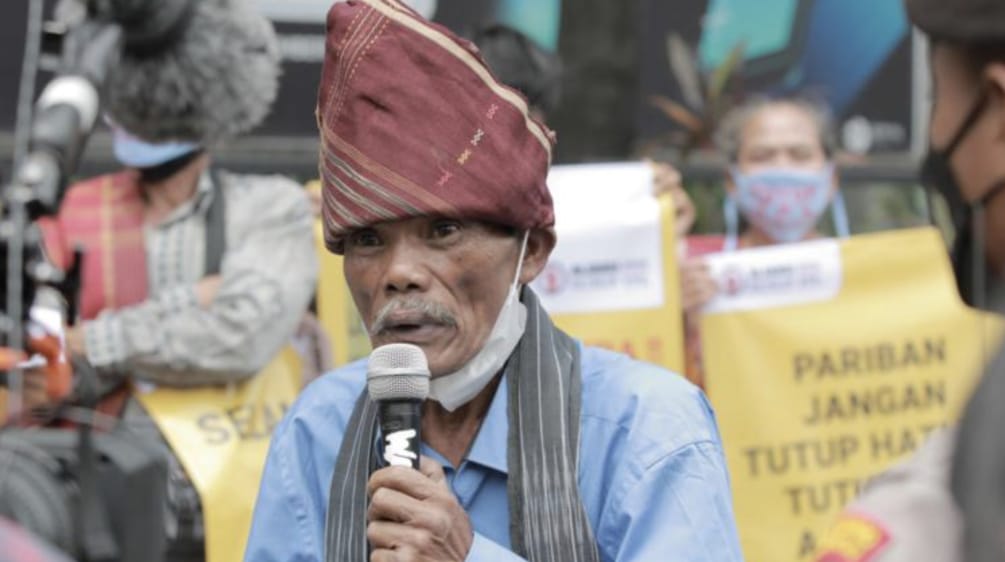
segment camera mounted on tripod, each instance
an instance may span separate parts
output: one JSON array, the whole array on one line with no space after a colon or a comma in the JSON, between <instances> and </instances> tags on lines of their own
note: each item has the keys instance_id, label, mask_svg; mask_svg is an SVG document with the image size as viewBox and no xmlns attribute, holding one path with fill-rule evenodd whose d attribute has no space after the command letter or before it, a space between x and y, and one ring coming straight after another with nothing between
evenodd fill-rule
<instances>
[{"instance_id":1,"label":"camera mounted on tripod","mask_svg":"<svg viewBox=\"0 0 1005 562\"><path fill-rule=\"evenodd\" d=\"M0 385L9 388L11 417L0 424L0 515L12 520L78 560L98 562L155 562L164 558L167 461L162 450L118 424L109 431L95 431L99 393L98 373L82 359L65 357L60 331L34 319L32 310L56 310L60 319L75 320L83 255L77 250L65 271L47 261L37 220L56 215L67 184L98 116L102 86L125 44L137 41L135 29L146 29L152 34L178 31L152 15L190 12L191 2L180 0L86 0L87 17L67 31L62 53L63 71L46 85L36 104L29 135L29 151L15 163L13 178L0 194L0 277L4 298L0 315ZM22 369L29 367L44 371L47 397L59 411L74 411L74 424L37 426L26 423L21 411ZM137 23L127 35L123 27L131 21Z\"/></svg>"}]
</instances>

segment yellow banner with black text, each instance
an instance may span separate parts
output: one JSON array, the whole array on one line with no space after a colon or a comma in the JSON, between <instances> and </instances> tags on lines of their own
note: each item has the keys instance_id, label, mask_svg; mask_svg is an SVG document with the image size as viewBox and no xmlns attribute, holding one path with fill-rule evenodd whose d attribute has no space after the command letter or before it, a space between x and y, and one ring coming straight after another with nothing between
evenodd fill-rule
<instances>
[{"instance_id":1,"label":"yellow banner with black text","mask_svg":"<svg viewBox=\"0 0 1005 562\"><path fill-rule=\"evenodd\" d=\"M242 382L220 387L176 388L159 387L151 391L138 393L138 398L156 423L200 495L206 535L206 562L237 562L242 560L261 477L272 431L295 400L302 384L300 359L292 348L286 348L258 374Z\"/></svg>"},{"instance_id":2,"label":"yellow banner with black text","mask_svg":"<svg viewBox=\"0 0 1005 562\"><path fill-rule=\"evenodd\" d=\"M736 514L746 559L752 562L793 562L810 560L817 547L818 539L867 480L916 449L931 430L954 422L986 358L996 349L1002 327L1000 319L964 307L958 297L943 242L936 230L923 228L722 254L710 258L710 266L725 294L710 305L702 321L706 387L718 417L733 486Z\"/></svg>"}]
</instances>

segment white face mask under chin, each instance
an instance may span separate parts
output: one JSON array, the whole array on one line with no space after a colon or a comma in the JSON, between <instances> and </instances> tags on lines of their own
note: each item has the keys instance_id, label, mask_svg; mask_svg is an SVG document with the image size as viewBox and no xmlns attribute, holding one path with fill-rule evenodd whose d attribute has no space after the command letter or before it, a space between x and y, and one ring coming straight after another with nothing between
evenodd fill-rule
<instances>
[{"instance_id":1,"label":"white face mask under chin","mask_svg":"<svg viewBox=\"0 0 1005 562\"><path fill-rule=\"evenodd\" d=\"M486 342L478 353L460 369L452 373L435 378L430 381L429 399L437 401L448 411L453 411L475 397L501 369L517 345L524 332L527 318L527 311L525 305L519 301L519 279L529 232L523 238L515 277L493 327Z\"/></svg>"}]
</instances>

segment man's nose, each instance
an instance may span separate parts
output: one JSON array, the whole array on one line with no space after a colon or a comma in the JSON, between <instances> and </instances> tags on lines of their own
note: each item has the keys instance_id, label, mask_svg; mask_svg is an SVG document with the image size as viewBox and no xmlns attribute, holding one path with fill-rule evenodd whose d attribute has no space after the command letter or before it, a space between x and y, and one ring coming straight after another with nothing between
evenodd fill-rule
<instances>
[{"instance_id":1,"label":"man's nose","mask_svg":"<svg viewBox=\"0 0 1005 562\"><path fill-rule=\"evenodd\" d=\"M412 244L404 243L397 243L389 253L384 286L384 290L391 293L399 293L421 291L427 290L429 283L428 263L421 251Z\"/></svg>"}]
</instances>

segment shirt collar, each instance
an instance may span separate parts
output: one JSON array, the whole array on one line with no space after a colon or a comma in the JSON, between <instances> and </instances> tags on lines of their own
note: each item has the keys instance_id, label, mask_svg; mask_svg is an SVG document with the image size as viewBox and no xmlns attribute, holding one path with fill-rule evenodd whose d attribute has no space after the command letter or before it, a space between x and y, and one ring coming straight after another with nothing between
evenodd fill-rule
<instances>
[{"instance_id":1,"label":"shirt collar","mask_svg":"<svg viewBox=\"0 0 1005 562\"><path fill-rule=\"evenodd\" d=\"M167 218L158 226L162 227L187 218L196 214L205 214L214 196L213 183L213 179L207 167L200 175L195 192L191 198L169 214Z\"/></svg>"},{"instance_id":2,"label":"shirt collar","mask_svg":"<svg viewBox=\"0 0 1005 562\"><path fill-rule=\"evenodd\" d=\"M503 374L498 385L491 403L470 451L467 457L467 461L482 465L508 475L507 453L508 449L508 398L506 374Z\"/></svg>"}]
</instances>

